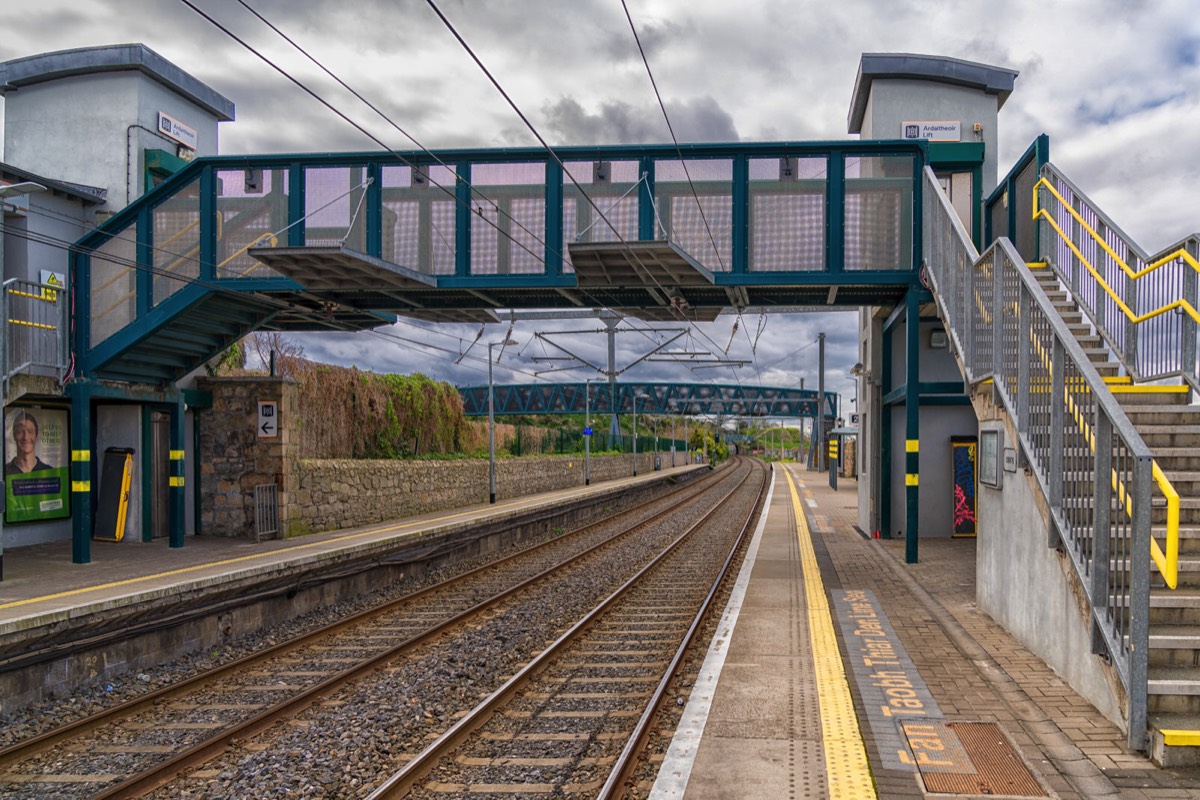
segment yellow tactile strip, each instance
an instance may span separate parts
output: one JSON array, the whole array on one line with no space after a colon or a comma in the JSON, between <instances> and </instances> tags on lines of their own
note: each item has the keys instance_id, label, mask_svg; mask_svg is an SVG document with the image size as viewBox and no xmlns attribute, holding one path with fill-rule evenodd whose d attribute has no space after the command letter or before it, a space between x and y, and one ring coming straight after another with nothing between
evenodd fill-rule
<instances>
[{"instance_id":1,"label":"yellow tactile strip","mask_svg":"<svg viewBox=\"0 0 1200 800\"><path fill-rule=\"evenodd\" d=\"M810 635L812 647L827 780L831 800L877 798L862 736L836 638L831 613L820 574L811 537L795 482L785 468L791 495L804 580Z\"/></svg>"}]
</instances>

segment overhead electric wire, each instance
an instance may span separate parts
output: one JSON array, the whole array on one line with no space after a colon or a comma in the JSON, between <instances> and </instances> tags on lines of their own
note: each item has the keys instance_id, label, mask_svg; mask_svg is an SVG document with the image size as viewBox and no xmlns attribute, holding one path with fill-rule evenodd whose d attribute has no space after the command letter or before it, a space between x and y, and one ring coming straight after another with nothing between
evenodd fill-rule
<instances>
[{"instance_id":1,"label":"overhead electric wire","mask_svg":"<svg viewBox=\"0 0 1200 800\"><path fill-rule=\"evenodd\" d=\"M236 0L239 4L291 45L327 75L369 108L422 151L430 156L439 165L451 171L455 178L455 182L467 185L473 194L486 201L496 212L498 216L503 215L547 250L551 250L561 259L562 254L552 250L547 243L510 214L472 185L455 170L453 166L447 164L431 150L424 145L383 111L333 72L303 47L243 0ZM390 152L410 167L414 166L399 153L381 144ZM536 255L526 250L544 265L544 258L538 259ZM438 187L449 193L445 188L435 182ZM516 238L509 236L516 244Z\"/></svg>"},{"instance_id":2,"label":"overhead electric wire","mask_svg":"<svg viewBox=\"0 0 1200 800\"><path fill-rule=\"evenodd\" d=\"M652 86L685 175L698 209L707 234L722 271L726 268L705 213L682 152L656 81L627 4L626 0L621 0L622 6Z\"/></svg>"},{"instance_id":3,"label":"overhead electric wire","mask_svg":"<svg viewBox=\"0 0 1200 800\"><path fill-rule=\"evenodd\" d=\"M580 195L605 223L633 259L658 288L666 292L665 288L646 268L640 257L570 171L562 160L507 92L438 6L435 0L426 0L427 4L477 65L504 99L580 193Z\"/></svg>"},{"instance_id":4,"label":"overhead electric wire","mask_svg":"<svg viewBox=\"0 0 1200 800\"><path fill-rule=\"evenodd\" d=\"M227 27L194 4L191 0L178 0L257 57L288 80L389 153L414 170L418 169L417 165L389 146L361 125L353 120L330 102L263 54ZM539 256L510 234L503 231L499 225L480 214L479 218L505 236L527 252L536 260L544 264L544 258ZM429 181L457 203L460 202L456 193L435 181L432 177L428 177ZM530 233L537 242L542 240ZM455 172L456 180L460 177Z\"/></svg>"}]
</instances>

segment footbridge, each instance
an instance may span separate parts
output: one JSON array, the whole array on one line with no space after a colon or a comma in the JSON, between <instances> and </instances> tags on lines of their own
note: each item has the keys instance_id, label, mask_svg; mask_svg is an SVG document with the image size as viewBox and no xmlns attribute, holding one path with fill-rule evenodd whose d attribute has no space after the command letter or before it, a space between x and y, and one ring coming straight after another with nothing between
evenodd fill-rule
<instances>
[{"instance_id":1,"label":"footbridge","mask_svg":"<svg viewBox=\"0 0 1200 800\"><path fill-rule=\"evenodd\" d=\"M1026 641L1127 729L1129 745L1163 752L1200 745L1200 474L1200 411L1188 402L1197 388L1198 240L1193 236L1155 255L1144 252L1050 162L1048 140L1040 137L987 198L982 195L991 123L975 125L976 141L935 142L888 139L921 125L866 98L889 78L902 98L920 81L970 90L999 109L1016 73L952 60L903 56L873 72L879 57L864 56L849 123L859 141L218 157L198 159L80 241L72 258L73 354L71 433L75 560L87 561L92 519L92 411L97 400L155 403L171 414L171 453L184 454L184 396L174 382L252 330L365 330L402 316L433 321L495 321L508 308L606 308L647 319L706 320L725 308L788 306L862 307L864 447L869 472L859 484L864 525L904 538L912 561L938 507L979 520L980 607ZM183 545L183 464L171 459L171 544ZM516 392L512 402L579 404L577 387ZM949 433L969 434L975 458L953 466L965 479L950 480Z\"/></svg>"}]
</instances>

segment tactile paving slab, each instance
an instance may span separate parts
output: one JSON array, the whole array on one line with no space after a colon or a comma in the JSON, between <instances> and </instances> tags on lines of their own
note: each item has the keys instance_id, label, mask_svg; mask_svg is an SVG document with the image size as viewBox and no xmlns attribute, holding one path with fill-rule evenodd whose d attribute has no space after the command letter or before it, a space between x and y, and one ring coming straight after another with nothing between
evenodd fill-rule
<instances>
[{"instance_id":1,"label":"tactile paving slab","mask_svg":"<svg viewBox=\"0 0 1200 800\"><path fill-rule=\"evenodd\" d=\"M995 723L973 722L947 722L943 720L905 721L902 726L927 793L932 794L1009 797L1048 797Z\"/></svg>"}]
</instances>

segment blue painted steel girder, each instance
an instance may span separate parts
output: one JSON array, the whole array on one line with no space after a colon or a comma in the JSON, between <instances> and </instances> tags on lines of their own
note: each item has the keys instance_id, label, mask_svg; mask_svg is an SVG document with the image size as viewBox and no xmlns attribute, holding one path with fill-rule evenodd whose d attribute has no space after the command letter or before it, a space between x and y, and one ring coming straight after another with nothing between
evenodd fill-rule
<instances>
[{"instance_id":1,"label":"blue painted steel girder","mask_svg":"<svg viewBox=\"0 0 1200 800\"><path fill-rule=\"evenodd\" d=\"M811 417L817 414L818 391L793 388L745 386L735 384L622 382L615 385L615 392L610 392L610 383L597 381L590 383L498 384L494 386L495 415L583 414L587 407L595 415L633 412L636 397L638 413L662 415L711 415L734 416ZM458 387L467 416L486 416L488 386ZM825 416L837 417L837 395L826 391Z\"/></svg>"}]
</instances>

